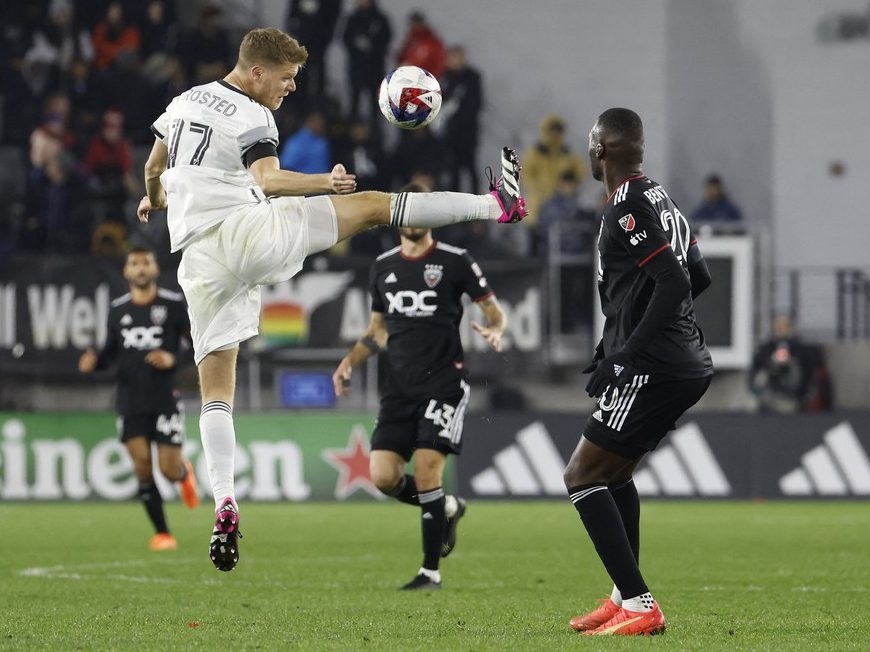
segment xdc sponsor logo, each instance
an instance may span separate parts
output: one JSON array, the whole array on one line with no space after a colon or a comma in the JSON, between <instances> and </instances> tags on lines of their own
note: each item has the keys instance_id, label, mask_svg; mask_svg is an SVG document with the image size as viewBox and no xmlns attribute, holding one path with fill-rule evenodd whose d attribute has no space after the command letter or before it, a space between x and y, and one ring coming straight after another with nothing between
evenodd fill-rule
<instances>
[{"instance_id":1,"label":"xdc sponsor logo","mask_svg":"<svg viewBox=\"0 0 870 652\"><path fill-rule=\"evenodd\" d=\"M846 421L827 431L823 437L824 441L801 456L801 465L780 478L779 487L784 495L796 496L819 495L823 496L870 495L870 460L851 425Z\"/></svg>"},{"instance_id":2,"label":"xdc sponsor logo","mask_svg":"<svg viewBox=\"0 0 870 652\"><path fill-rule=\"evenodd\" d=\"M541 422L535 422L517 432L516 443L493 455L493 465L477 474L469 481L475 493L482 496L532 496L541 495L564 496L566 491L562 478L565 462L555 447L547 429ZM645 467L635 474L635 483L640 495L688 496L694 495L711 496L731 496L732 488L697 425L691 422L674 432L668 444L648 456Z\"/></svg>"}]
</instances>

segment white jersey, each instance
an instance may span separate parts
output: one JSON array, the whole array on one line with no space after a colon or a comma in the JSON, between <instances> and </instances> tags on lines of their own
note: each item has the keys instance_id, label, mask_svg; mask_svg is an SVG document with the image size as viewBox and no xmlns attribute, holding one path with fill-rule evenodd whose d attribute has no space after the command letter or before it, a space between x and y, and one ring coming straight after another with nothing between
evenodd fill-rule
<instances>
[{"instance_id":1,"label":"white jersey","mask_svg":"<svg viewBox=\"0 0 870 652\"><path fill-rule=\"evenodd\" d=\"M165 111L152 125L152 130L168 147L168 167L160 177L167 194L169 231L172 251L177 251L211 227L221 222L239 208L255 205L266 199L245 164L244 159L249 150L260 143L277 149L279 135L273 115L269 109L227 82L220 80L208 84L197 86L174 98Z\"/></svg>"}]
</instances>

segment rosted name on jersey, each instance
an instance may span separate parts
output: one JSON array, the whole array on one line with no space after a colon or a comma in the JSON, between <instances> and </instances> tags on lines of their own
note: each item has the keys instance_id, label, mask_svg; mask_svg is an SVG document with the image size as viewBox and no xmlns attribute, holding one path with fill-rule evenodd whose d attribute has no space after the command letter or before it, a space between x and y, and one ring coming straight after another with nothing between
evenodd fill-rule
<instances>
[{"instance_id":1,"label":"rosted name on jersey","mask_svg":"<svg viewBox=\"0 0 870 652\"><path fill-rule=\"evenodd\" d=\"M182 94L181 99L190 102L202 104L213 110L226 116L232 116L237 112L238 108L236 104L210 91L194 88Z\"/></svg>"}]
</instances>

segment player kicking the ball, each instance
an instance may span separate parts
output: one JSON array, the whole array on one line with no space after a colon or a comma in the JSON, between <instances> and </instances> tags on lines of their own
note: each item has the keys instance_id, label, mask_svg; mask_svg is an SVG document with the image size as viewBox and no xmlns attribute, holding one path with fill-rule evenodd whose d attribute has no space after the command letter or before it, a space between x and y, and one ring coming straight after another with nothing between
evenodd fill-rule
<instances>
[{"instance_id":1,"label":"player kicking the ball","mask_svg":"<svg viewBox=\"0 0 870 652\"><path fill-rule=\"evenodd\" d=\"M675 425L675 421L702 397L710 383L714 367L695 319L692 301L712 280L686 220L661 185L645 176L642 170L644 143L642 121L634 111L617 108L603 112L589 134L589 154L594 178L603 182L610 195L602 216L598 244L599 255L598 286L605 319L604 332L591 365L583 371L592 374L586 388L588 394L599 399L564 473L565 487L615 587L598 609L570 620L571 628L592 635L638 635L662 633L666 621L639 571L639 498L631 475L643 456L654 448Z\"/></svg>"},{"instance_id":2,"label":"player kicking the ball","mask_svg":"<svg viewBox=\"0 0 870 652\"><path fill-rule=\"evenodd\" d=\"M478 218L514 223L526 216L525 203L519 192L519 163L512 149L503 148L501 174L493 191L485 195L454 193L353 193L356 179L339 164L328 174L303 174L280 169L277 154L278 132L272 112L280 107L285 95L296 90L294 79L307 58L307 50L282 30L268 28L249 31L241 42L237 64L224 79L193 88L175 98L151 128L157 137L145 166L146 195L137 209L140 221L147 221L150 211L167 208L172 251L183 251L177 276L189 306L195 360L198 366L202 399L200 432L216 507L216 518L209 554L217 569L230 572L239 560L239 509L234 497L234 466L235 436L232 413L239 343L257 334L260 309L260 286L288 280L301 269L304 258L369 227L390 224L401 227L435 227Z\"/></svg>"}]
</instances>

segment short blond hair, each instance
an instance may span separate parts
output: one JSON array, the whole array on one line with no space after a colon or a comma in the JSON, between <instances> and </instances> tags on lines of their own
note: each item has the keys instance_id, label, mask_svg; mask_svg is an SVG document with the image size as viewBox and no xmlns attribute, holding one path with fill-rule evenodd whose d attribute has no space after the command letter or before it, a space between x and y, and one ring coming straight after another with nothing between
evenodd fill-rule
<instances>
[{"instance_id":1,"label":"short blond hair","mask_svg":"<svg viewBox=\"0 0 870 652\"><path fill-rule=\"evenodd\" d=\"M238 62L245 68L255 65L269 65L304 64L308 57L307 49L294 38L277 28L262 28L249 31L242 40L239 50Z\"/></svg>"}]
</instances>

